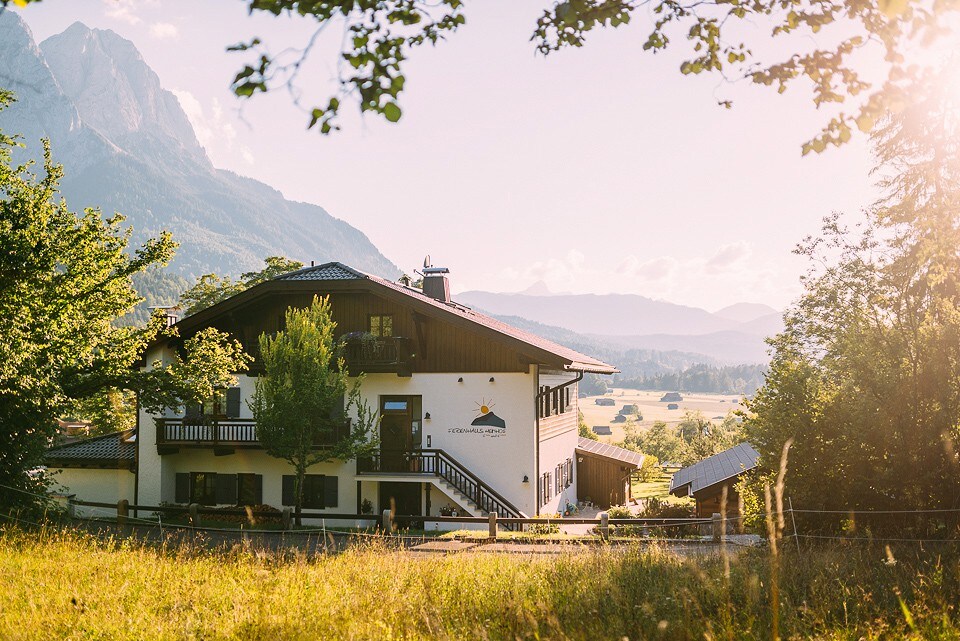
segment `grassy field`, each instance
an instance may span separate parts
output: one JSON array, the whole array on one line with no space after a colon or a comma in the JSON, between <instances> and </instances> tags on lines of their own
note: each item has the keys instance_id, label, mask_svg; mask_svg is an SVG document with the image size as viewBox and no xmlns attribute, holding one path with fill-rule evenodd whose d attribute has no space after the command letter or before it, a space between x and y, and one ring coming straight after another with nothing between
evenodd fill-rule
<instances>
[{"instance_id":1,"label":"grassy field","mask_svg":"<svg viewBox=\"0 0 960 641\"><path fill-rule=\"evenodd\" d=\"M612 435L599 437L601 441L614 443L623 440L623 424L612 422L622 407L628 404L637 404L643 417L642 421L636 422L638 427L648 427L658 420L673 424L679 423L687 411L700 411L707 419L719 421L731 411L740 408L740 396L701 393L693 394L683 394L683 401L679 402L677 411L667 409L668 404L659 400L665 392L628 389L624 388L613 388L605 397L615 400L615 406L599 406L595 401L602 396L592 396L579 399L579 407L588 426L602 425L611 427Z\"/></svg>"},{"instance_id":2,"label":"grassy field","mask_svg":"<svg viewBox=\"0 0 960 641\"><path fill-rule=\"evenodd\" d=\"M693 499L688 497L676 497L669 494L669 490L672 474L675 469L667 473L662 473L658 479L648 482L644 482L634 479L632 483L632 496L637 499L651 498L655 498L665 503L683 505L693 505Z\"/></svg>"},{"instance_id":3,"label":"grassy field","mask_svg":"<svg viewBox=\"0 0 960 641\"><path fill-rule=\"evenodd\" d=\"M769 558L763 550L741 550L731 562L728 579L719 555L681 557L660 550L635 548L596 549L572 547L569 553L556 556L477 553L423 556L373 543L336 556L305 557L294 554L259 554L240 548L215 552L198 548L156 549L125 541L104 541L52 530L30 533L8 530L0 533L0 638L7 639L636 639L770 639L772 635ZM912 553L897 549L892 560L882 547L833 547L806 550L800 558L788 546L779 571L781 631L784 638L847 639L959 639L956 604L960 602L960 566L956 549Z\"/></svg>"}]
</instances>

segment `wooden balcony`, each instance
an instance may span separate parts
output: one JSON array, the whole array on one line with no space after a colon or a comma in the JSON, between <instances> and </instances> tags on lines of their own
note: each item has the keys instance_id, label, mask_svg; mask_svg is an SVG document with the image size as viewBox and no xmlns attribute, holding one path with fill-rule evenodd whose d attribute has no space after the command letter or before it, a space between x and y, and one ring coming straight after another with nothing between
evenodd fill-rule
<instances>
[{"instance_id":1,"label":"wooden balcony","mask_svg":"<svg viewBox=\"0 0 960 641\"><path fill-rule=\"evenodd\" d=\"M178 452L181 447L194 448L213 448L217 454L228 454L239 448L262 448L257 436L256 422L252 419L220 419L204 417L202 418L156 418L156 443L159 454L169 454ZM339 427L314 444L314 448L320 449L329 447L349 434L351 424L349 420L344 425Z\"/></svg>"},{"instance_id":2,"label":"wooden balcony","mask_svg":"<svg viewBox=\"0 0 960 641\"><path fill-rule=\"evenodd\" d=\"M361 373L394 373L402 377L412 376L412 362L413 358L409 339L401 337L379 337L349 335L342 336L343 346L343 354L348 371L353 375ZM250 365L247 375L260 375L264 373L258 340L243 342L244 351L255 359Z\"/></svg>"},{"instance_id":3,"label":"wooden balcony","mask_svg":"<svg viewBox=\"0 0 960 641\"><path fill-rule=\"evenodd\" d=\"M409 339L401 337L377 337L347 335L343 337L344 345L343 353L349 372L353 375L361 373L394 373L402 377L408 377L412 375L412 357Z\"/></svg>"},{"instance_id":4,"label":"wooden balcony","mask_svg":"<svg viewBox=\"0 0 960 641\"><path fill-rule=\"evenodd\" d=\"M185 418L155 418L157 428L156 443L160 454L176 452L179 447L204 447L233 449L237 447L260 447L256 431L256 422L252 419L227 419Z\"/></svg>"}]
</instances>

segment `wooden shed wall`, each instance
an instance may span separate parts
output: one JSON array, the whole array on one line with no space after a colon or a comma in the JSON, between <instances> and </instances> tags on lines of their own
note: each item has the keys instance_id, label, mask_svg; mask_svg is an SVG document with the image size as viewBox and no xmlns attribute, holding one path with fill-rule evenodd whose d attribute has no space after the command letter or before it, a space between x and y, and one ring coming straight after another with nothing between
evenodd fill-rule
<instances>
[{"instance_id":1,"label":"wooden shed wall","mask_svg":"<svg viewBox=\"0 0 960 641\"><path fill-rule=\"evenodd\" d=\"M577 479L578 499L584 499L588 497L598 507L605 508L615 505L624 505L631 496L629 483L630 475L634 468L619 462L603 457L595 456L585 452L577 451Z\"/></svg>"}]
</instances>

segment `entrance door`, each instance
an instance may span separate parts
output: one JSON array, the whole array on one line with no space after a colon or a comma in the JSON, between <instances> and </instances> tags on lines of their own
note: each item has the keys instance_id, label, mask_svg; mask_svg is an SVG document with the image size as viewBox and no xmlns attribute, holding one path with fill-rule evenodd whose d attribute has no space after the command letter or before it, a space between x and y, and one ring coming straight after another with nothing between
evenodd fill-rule
<instances>
[{"instance_id":1,"label":"entrance door","mask_svg":"<svg viewBox=\"0 0 960 641\"><path fill-rule=\"evenodd\" d=\"M381 472L419 472L418 458L408 454L420 448L420 396L382 396L381 401L380 414Z\"/></svg>"},{"instance_id":2,"label":"entrance door","mask_svg":"<svg viewBox=\"0 0 960 641\"><path fill-rule=\"evenodd\" d=\"M396 515L405 515L418 516L422 515L422 484L418 482L380 482L379 487L380 510L394 509Z\"/></svg>"}]
</instances>

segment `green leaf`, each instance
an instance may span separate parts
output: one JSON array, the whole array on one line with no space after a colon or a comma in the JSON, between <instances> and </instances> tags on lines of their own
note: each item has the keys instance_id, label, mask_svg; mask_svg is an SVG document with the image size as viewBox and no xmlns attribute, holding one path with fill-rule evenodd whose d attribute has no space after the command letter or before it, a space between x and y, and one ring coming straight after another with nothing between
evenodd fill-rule
<instances>
[{"instance_id":1,"label":"green leaf","mask_svg":"<svg viewBox=\"0 0 960 641\"><path fill-rule=\"evenodd\" d=\"M394 102L388 102L383 108L382 112L387 120L391 122L398 122L402 114L400 107Z\"/></svg>"}]
</instances>

